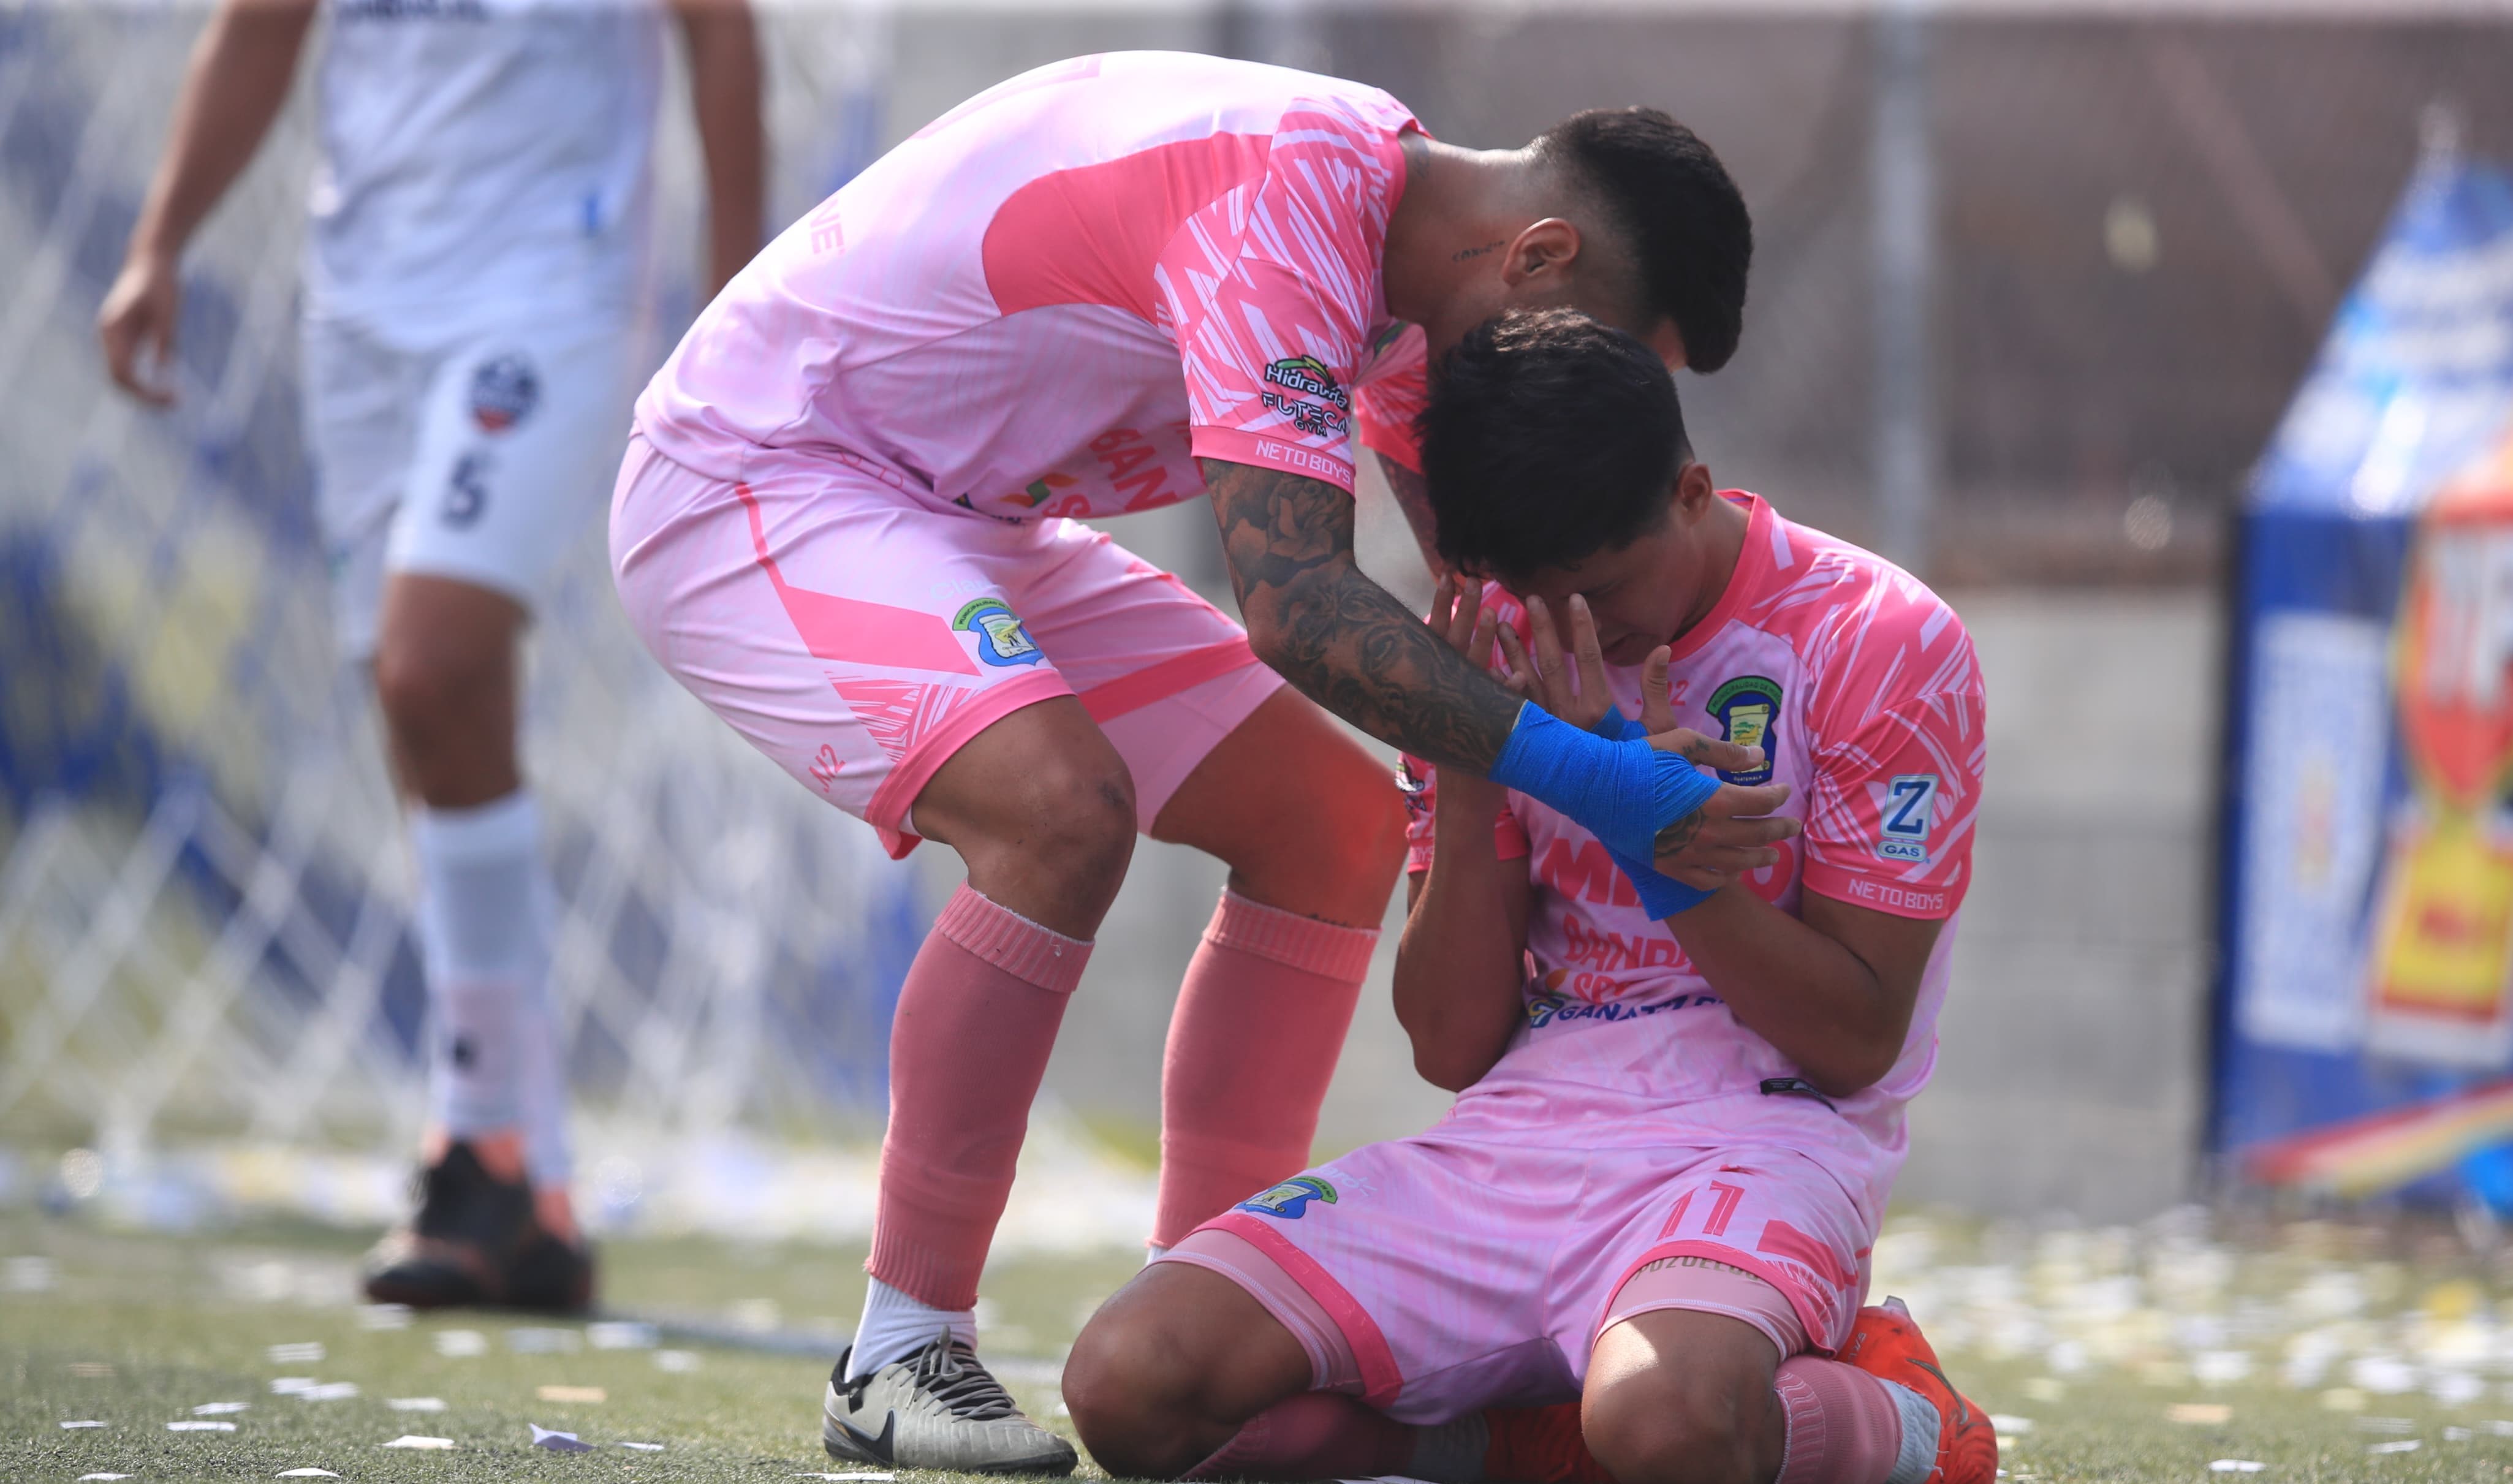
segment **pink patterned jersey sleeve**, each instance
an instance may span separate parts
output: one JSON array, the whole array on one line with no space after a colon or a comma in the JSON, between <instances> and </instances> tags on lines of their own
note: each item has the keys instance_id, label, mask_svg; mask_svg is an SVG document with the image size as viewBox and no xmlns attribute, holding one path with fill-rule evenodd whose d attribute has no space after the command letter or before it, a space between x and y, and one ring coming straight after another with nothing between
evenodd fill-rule
<instances>
[{"instance_id":1,"label":"pink patterned jersey sleeve","mask_svg":"<svg viewBox=\"0 0 2513 1484\"><path fill-rule=\"evenodd\" d=\"M1962 657L1970 683L1896 698L1880 696L1871 709L1838 708L1851 724L1817 742L1806 820L1804 887L1820 895L1902 917L1942 918L1954 913L1969 887L1974 821L1983 774L1983 694L1965 640Z\"/></svg>"},{"instance_id":2,"label":"pink patterned jersey sleeve","mask_svg":"<svg viewBox=\"0 0 2513 1484\"><path fill-rule=\"evenodd\" d=\"M1352 488L1352 385L1383 312L1379 261L1388 218L1404 179L1400 120L1366 117L1332 100L1287 111L1272 138L1264 177L1190 218L1162 253L1155 276L1181 354L1195 457L1278 468Z\"/></svg>"}]
</instances>

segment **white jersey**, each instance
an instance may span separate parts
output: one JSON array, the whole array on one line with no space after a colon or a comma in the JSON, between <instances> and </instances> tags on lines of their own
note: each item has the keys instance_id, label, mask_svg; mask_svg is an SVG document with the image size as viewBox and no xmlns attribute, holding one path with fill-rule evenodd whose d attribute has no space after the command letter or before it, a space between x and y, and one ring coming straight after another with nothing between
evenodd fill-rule
<instances>
[{"instance_id":1,"label":"white jersey","mask_svg":"<svg viewBox=\"0 0 2513 1484\"><path fill-rule=\"evenodd\" d=\"M661 66L661 18L654 0L332 0L319 81L321 159L312 189L307 301L314 316L354 321L379 333L457 334L526 306L536 311L627 304L644 261L649 160Z\"/></svg>"}]
</instances>

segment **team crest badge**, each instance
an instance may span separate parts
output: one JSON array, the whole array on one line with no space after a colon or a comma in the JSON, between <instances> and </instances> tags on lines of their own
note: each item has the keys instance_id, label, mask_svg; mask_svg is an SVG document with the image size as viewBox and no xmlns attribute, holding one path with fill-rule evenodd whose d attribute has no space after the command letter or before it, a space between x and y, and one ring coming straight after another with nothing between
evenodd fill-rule
<instances>
[{"instance_id":1,"label":"team crest badge","mask_svg":"<svg viewBox=\"0 0 2513 1484\"><path fill-rule=\"evenodd\" d=\"M975 634L979 658L984 663L998 667L1038 663L1045 658L1015 613L999 598L983 598L971 601L959 610L952 623L954 629Z\"/></svg>"},{"instance_id":2,"label":"team crest badge","mask_svg":"<svg viewBox=\"0 0 2513 1484\"><path fill-rule=\"evenodd\" d=\"M492 434L506 431L526 420L537 407L539 395L538 380L529 361L520 354L504 354L482 363L473 371L469 390L469 404L474 421L481 429Z\"/></svg>"},{"instance_id":3,"label":"team crest badge","mask_svg":"<svg viewBox=\"0 0 2513 1484\"><path fill-rule=\"evenodd\" d=\"M1338 1203L1337 1193L1330 1183L1315 1176L1301 1175L1260 1192L1238 1205L1237 1209L1286 1220L1299 1220L1313 1200L1331 1205Z\"/></svg>"},{"instance_id":4,"label":"team crest badge","mask_svg":"<svg viewBox=\"0 0 2513 1484\"><path fill-rule=\"evenodd\" d=\"M1734 678L1720 685L1712 694L1704 709L1722 724L1724 740L1745 746L1760 746L1765 753L1763 764L1749 771L1720 771L1718 775L1726 782L1756 786L1772 780L1777 751L1776 732L1782 693L1779 683L1757 674Z\"/></svg>"}]
</instances>

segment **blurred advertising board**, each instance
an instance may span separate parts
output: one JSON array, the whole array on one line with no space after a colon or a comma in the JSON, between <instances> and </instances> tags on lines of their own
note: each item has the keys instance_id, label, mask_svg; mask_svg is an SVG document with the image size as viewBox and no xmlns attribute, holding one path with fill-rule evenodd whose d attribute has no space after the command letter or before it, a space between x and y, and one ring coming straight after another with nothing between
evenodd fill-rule
<instances>
[{"instance_id":1,"label":"blurred advertising board","mask_svg":"<svg viewBox=\"0 0 2513 1484\"><path fill-rule=\"evenodd\" d=\"M2467 1156L2502 1142L2502 1123L2468 1118L2468 1091L2513 1073L2513 178L2492 167L2434 153L2422 163L2255 471L2243 511L2229 721L2213 1144L2262 1180L2309 1167L2323 1187L2372 1194L2446 1171L2492 1188L2494 1163ZM2425 1108L2438 1120L2421 1159L2348 1172L2340 1130L2374 1119L2391 1129ZM2315 1161L2280 1158L2297 1140L2321 1141Z\"/></svg>"}]
</instances>

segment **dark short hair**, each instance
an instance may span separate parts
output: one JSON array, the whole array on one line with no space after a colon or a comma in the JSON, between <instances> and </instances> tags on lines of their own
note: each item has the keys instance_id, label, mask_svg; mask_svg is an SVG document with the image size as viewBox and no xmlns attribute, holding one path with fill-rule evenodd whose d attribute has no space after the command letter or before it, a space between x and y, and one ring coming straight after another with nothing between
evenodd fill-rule
<instances>
[{"instance_id":1,"label":"dark short hair","mask_svg":"<svg viewBox=\"0 0 2513 1484\"><path fill-rule=\"evenodd\" d=\"M1658 524L1671 498L1675 476L1691 453L1672 376L1650 346L1575 309L1512 310L1472 329L1441 362L1418 421L1423 473L1435 520L1437 547L1445 562L1467 571L1513 581L1578 562L1601 550L1624 546Z\"/></svg>"},{"instance_id":2,"label":"dark short hair","mask_svg":"<svg viewBox=\"0 0 2513 1484\"><path fill-rule=\"evenodd\" d=\"M1594 197L1632 253L1649 312L1673 320L1684 340L1688 368L1708 374L1732 358L1740 338L1752 246L1751 219L1740 193L1715 153L1693 132L1660 109L1636 107L1583 111L1550 128L1534 141L1538 153L1560 160Z\"/></svg>"}]
</instances>

